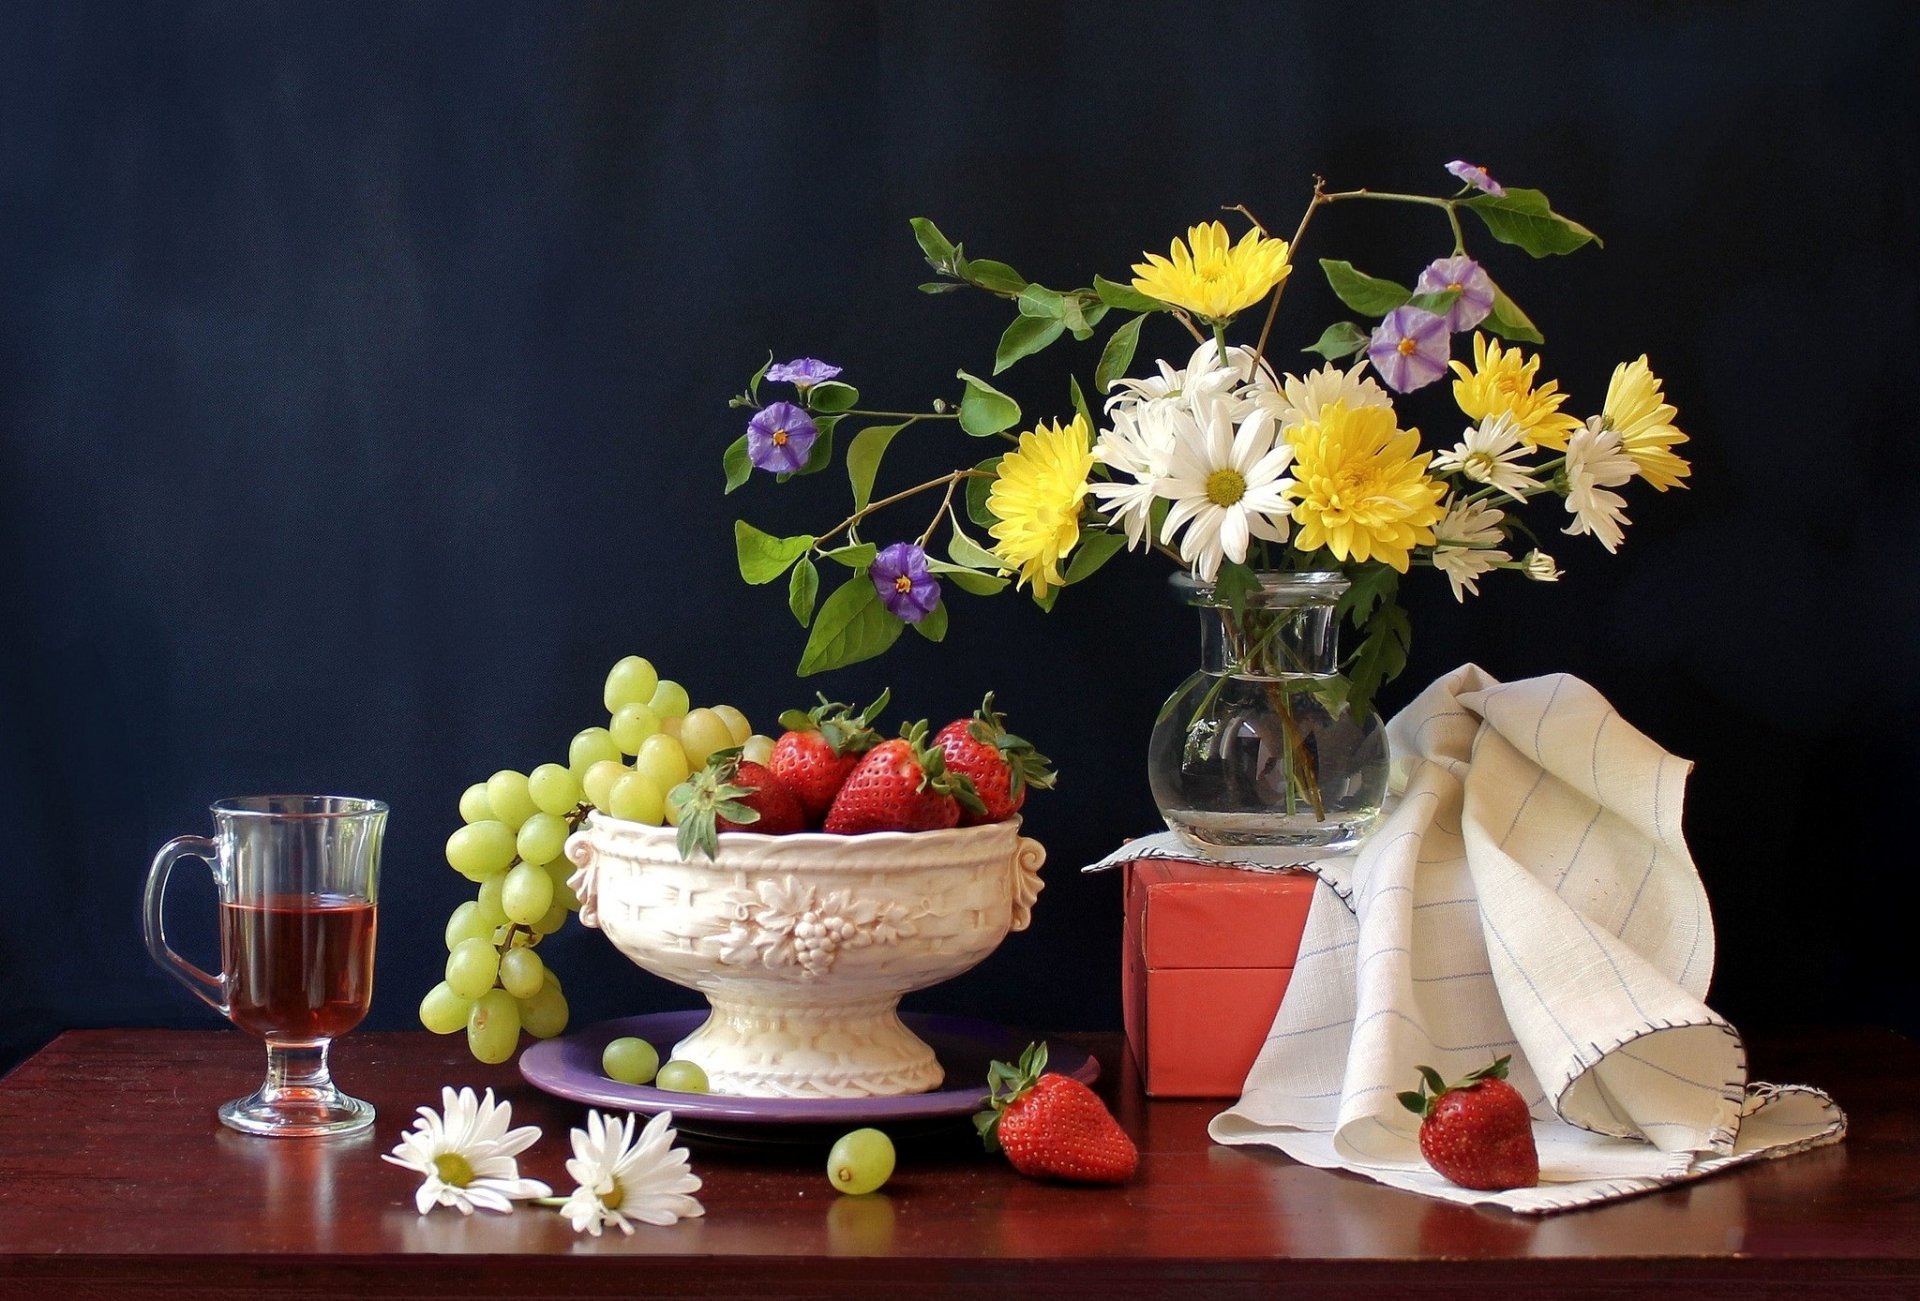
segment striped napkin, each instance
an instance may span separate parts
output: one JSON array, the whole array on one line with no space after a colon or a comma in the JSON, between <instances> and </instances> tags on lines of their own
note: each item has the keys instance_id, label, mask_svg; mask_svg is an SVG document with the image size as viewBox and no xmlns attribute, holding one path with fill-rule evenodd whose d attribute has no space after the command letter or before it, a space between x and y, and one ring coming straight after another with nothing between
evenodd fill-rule
<instances>
[{"instance_id":1,"label":"striped napkin","mask_svg":"<svg viewBox=\"0 0 1920 1301\"><path fill-rule=\"evenodd\" d=\"M1680 832L1687 763L1630 727L1591 686L1563 674L1503 684L1469 664L1435 683L1388 725L1397 792L1379 826L1356 853L1308 865L1321 877L1286 998L1237 1104L1214 1120L1209 1131L1220 1144L1270 1144L1298 1160L1449 1200L1540 1214L1632 1195L1763 1157L1776 1157L1841 1140L1846 1118L1828 1096L1812 1088L1749 1084L1741 1036L1703 1003L1714 963L1714 934L1706 896ZM1541 1186L1495 1194L1459 1189L1433 1173L1417 1151L1418 1119L1394 1095L1417 1086L1416 1066L1429 1065L1450 1081L1510 1053L1510 1080L1532 1106L1541 1161ZM1177 853L1167 837L1129 844L1113 858Z\"/></svg>"}]
</instances>

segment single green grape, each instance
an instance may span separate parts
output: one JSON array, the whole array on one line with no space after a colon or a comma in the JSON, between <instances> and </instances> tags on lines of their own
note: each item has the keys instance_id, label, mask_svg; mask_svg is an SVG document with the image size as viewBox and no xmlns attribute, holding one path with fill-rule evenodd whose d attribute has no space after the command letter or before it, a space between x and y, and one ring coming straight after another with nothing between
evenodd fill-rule
<instances>
[{"instance_id":1,"label":"single green grape","mask_svg":"<svg viewBox=\"0 0 1920 1301\"><path fill-rule=\"evenodd\" d=\"M691 771L684 749L676 738L663 732L647 738L635 758L634 771L645 774L662 793L670 790L688 777Z\"/></svg>"},{"instance_id":2,"label":"single green grape","mask_svg":"<svg viewBox=\"0 0 1920 1301\"><path fill-rule=\"evenodd\" d=\"M498 923L491 922L482 910L478 902L470 900L459 905L450 917L445 930L446 948L450 951L468 938L487 938Z\"/></svg>"},{"instance_id":3,"label":"single green grape","mask_svg":"<svg viewBox=\"0 0 1920 1301\"><path fill-rule=\"evenodd\" d=\"M443 1035L453 1033L468 1024L472 1001L457 994L448 983L442 981L430 989L420 1004L419 1017L423 1027L435 1034Z\"/></svg>"},{"instance_id":4,"label":"single green grape","mask_svg":"<svg viewBox=\"0 0 1920 1301\"><path fill-rule=\"evenodd\" d=\"M518 1007L522 1025L531 1036L541 1039L549 1039L564 1031L569 1018L569 1007L560 988L558 979L549 968L541 988L530 998L519 1002Z\"/></svg>"},{"instance_id":5,"label":"single green grape","mask_svg":"<svg viewBox=\"0 0 1920 1301\"><path fill-rule=\"evenodd\" d=\"M656 691L659 681L657 671L649 661L639 656L626 656L615 664L608 674L603 691L603 701L609 714L615 713L626 703L645 703Z\"/></svg>"},{"instance_id":6,"label":"single green grape","mask_svg":"<svg viewBox=\"0 0 1920 1301\"><path fill-rule=\"evenodd\" d=\"M608 731L623 754L635 754L644 739L660 730L661 720L645 703L635 702L624 705L611 716Z\"/></svg>"},{"instance_id":7,"label":"single green grape","mask_svg":"<svg viewBox=\"0 0 1920 1301\"><path fill-rule=\"evenodd\" d=\"M863 1128L847 1133L837 1140L828 1156L827 1173L831 1184L842 1193L857 1195L870 1193L883 1186L894 1170L896 1157L893 1143L884 1132L874 1128Z\"/></svg>"},{"instance_id":8,"label":"single green grape","mask_svg":"<svg viewBox=\"0 0 1920 1301\"><path fill-rule=\"evenodd\" d=\"M535 935L544 936L556 933L564 926L570 911L563 899L557 896L545 914L531 925Z\"/></svg>"},{"instance_id":9,"label":"single green grape","mask_svg":"<svg viewBox=\"0 0 1920 1301\"><path fill-rule=\"evenodd\" d=\"M501 902L502 893L507 873L501 870L481 882L476 900L477 910L476 925L485 924L488 933L507 923L506 914Z\"/></svg>"},{"instance_id":10,"label":"single green grape","mask_svg":"<svg viewBox=\"0 0 1920 1301\"><path fill-rule=\"evenodd\" d=\"M660 1065L657 1050L645 1040L635 1037L622 1037L610 1041L603 1051L602 1060L603 1073L617 1082L632 1085L645 1085L654 1079Z\"/></svg>"},{"instance_id":11,"label":"single green grape","mask_svg":"<svg viewBox=\"0 0 1920 1301\"><path fill-rule=\"evenodd\" d=\"M765 766L770 760L776 743L774 738L761 734L752 734L743 743L742 759Z\"/></svg>"},{"instance_id":12,"label":"single green grape","mask_svg":"<svg viewBox=\"0 0 1920 1301\"><path fill-rule=\"evenodd\" d=\"M530 793L527 776L515 770L500 770L487 781L488 802L496 818L516 831L537 808Z\"/></svg>"},{"instance_id":13,"label":"single green grape","mask_svg":"<svg viewBox=\"0 0 1920 1301\"><path fill-rule=\"evenodd\" d=\"M709 1081L704 1069L694 1062L682 1059L672 1059L658 1067L654 1086L663 1090L690 1093L705 1093L709 1091Z\"/></svg>"},{"instance_id":14,"label":"single green grape","mask_svg":"<svg viewBox=\"0 0 1920 1301\"><path fill-rule=\"evenodd\" d=\"M519 1003L503 989L490 989L475 1002L468 1018L467 1027L469 1050L476 1059L486 1064L498 1064L509 1059L517 1046L521 1022Z\"/></svg>"},{"instance_id":15,"label":"single green grape","mask_svg":"<svg viewBox=\"0 0 1920 1301\"><path fill-rule=\"evenodd\" d=\"M563 857L545 865L544 869L553 883L553 902L569 911L577 910L580 902L573 892L570 883L570 878L576 869L570 859Z\"/></svg>"},{"instance_id":16,"label":"single green grape","mask_svg":"<svg viewBox=\"0 0 1920 1301\"><path fill-rule=\"evenodd\" d=\"M703 768L713 751L729 748L736 744L726 720L709 708L692 709L684 716L678 737L691 769Z\"/></svg>"},{"instance_id":17,"label":"single green grape","mask_svg":"<svg viewBox=\"0 0 1920 1301\"><path fill-rule=\"evenodd\" d=\"M615 782L632 770L616 759L597 761L587 772L582 783L589 803L597 809L607 809L611 788Z\"/></svg>"},{"instance_id":18,"label":"single green grape","mask_svg":"<svg viewBox=\"0 0 1920 1301\"><path fill-rule=\"evenodd\" d=\"M517 999L528 999L535 995L544 983L544 966L536 952L530 948L514 948L501 957L499 968L499 985Z\"/></svg>"},{"instance_id":19,"label":"single green grape","mask_svg":"<svg viewBox=\"0 0 1920 1301\"><path fill-rule=\"evenodd\" d=\"M677 681L661 679L646 702L655 714L662 719L684 716L689 710L690 699L685 688Z\"/></svg>"},{"instance_id":20,"label":"single green grape","mask_svg":"<svg viewBox=\"0 0 1920 1301\"><path fill-rule=\"evenodd\" d=\"M501 904L509 921L522 925L529 925L538 920L547 912L553 901L553 882L542 866L522 862L507 874L502 890Z\"/></svg>"},{"instance_id":21,"label":"single green grape","mask_svg":"<svg viewBox=\"0 0 1920 1301\"><path fill-rule=\"evenodd\" d=\"M753 733L753 729L749 721L742 711L730 705L717 705L711 707L711 711L722 719L729 731L732 745L744 745Z\"/></svg>"},{"instance_id":22,"label":"single green grape","mask_svg":"<svg viewBox=\"0 0 1920 1301\"><path fill-rule=\"evenodd\" d=\"M468 879L479 882L507 867L515 856L515 834L504 822L488 819L463 826L455 830L448 839L445 852L448 864Z\"/></svg>"},{"instance_id":23,"label":"single green grape","mask_svg":"<svg viewBox=\"0 0 1920 1301\"><path fill-rule=\"evenodd\" d=\"M490 819L494 817L487 799L487 784L483 782L469 785L459 799L459 813L463 823L472 823Z\"/></svg>"},{"instance_id":24,"label":"single green grape","mask_svg":"<svg viewBox=\"0 0 1920 1301\"><path fill-rule=\"evenodd\" d=\"M583 793L578 780L566 766L554 762L537 766L528 777L529 794L540 811L562 817L571 811L582 801Z\"/></svg>"},{"instance_id":25,"label":"single green grape","mask_svg":"<svg viewBox=\"0 0 1920 1301\"><path fill-rule=\"evenodd\" d=\"M606 728L590 727L576 734L570 743L568 767L572 776L583 785L586 774L596 763L607 760L620 762L621 751Z\"/></svg>"},{"instance_id":26,"label":"single green grape","mask_svg":"<svg viewBox=\"0 0 1920 1301\"><path fill-rule=\"evenodd\" d=\"M664 814L664 798L660 789L646 773L632 772L622 776L614 783L609 792L607 811L615 817L657 826L662 822Z\"/></svg>"},{"instance_id":27,"label":"single green grape","mask_svg":"<svg viewBox=\"0 0 1920 1301\"><path fill-rule=\"evenodd\" d=\"M495 986L501 958L493 944L484 938L470 938L463 941L450 952L445 969L445 982L457 996L470 1001L477 1000Z\"/></svg>"},{"instance_id":28,"label":"single green grape","mask_svg":"<svg viewBox=\"0 0 1920 1301\"><path fill-rule=\"evenodd\" d=\"M570 831L563 817L537 810L528 817L519 829L516 844L518 857L525 863L543 865L559 859Z\"/></svg>"}]
</instances>

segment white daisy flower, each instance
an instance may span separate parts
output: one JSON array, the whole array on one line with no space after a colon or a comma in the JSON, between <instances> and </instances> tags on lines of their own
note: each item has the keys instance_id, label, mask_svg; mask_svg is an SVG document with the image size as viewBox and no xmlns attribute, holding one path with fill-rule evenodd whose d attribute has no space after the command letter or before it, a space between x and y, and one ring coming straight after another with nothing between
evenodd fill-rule
<instances>
[{"instance_id":1,"label":"white daisy flower","mask_svg":"<svg viewBox=\"0 0 1920 1301\"><path fill-rule=\"evenodd\" d=\"M1543 582L1554 582L1559 580L1562 572L1552 557L1536 549L1527 554L1522 563L1524 569L1530 579Z\"/></svg>"},{"instance_id":2,"label":"white daisy flower","mask_svg":"<svg viewBox=\"0 0 1920 1301\"><path fill-rule=\"evenodd\" d=\"M1391 399L1387 392L1371 378L1363 376L1367 363L1363 361L1346 371L1330 364L1303 377L1286 375L1276 389L1269 384L1255 398L1274 415L1283 434L1302 424L1317 420L1323 408L1340 401L1350 409L1370 406L1391 407Z\"/></svg>"},{"instance_id":3,"label":"white daisy flower","mask_svg":"<svg viewBox=\"0 0 1920 1301\"><path fill-rule=\"evenodd\" d=\"M540 1138L539 1128L531 1126L510 1130L511 1103L496 1103L491 1088L478 1100L470 1087L456 1092L450 1087L442 1089L442 1114L424 1106L418 1109L420 1118L390 1154L382 1154L382 1159L426 1176L415 1197L418 1212L424 1216L436 1205L449 1205L468 1215L476 1208L510 1213L513 1202L549 1196L551 1189L541 1181L519 1178L516 1157Z\"/></svg>"},{"instance_id":4,"label":"white daisy flower","mask_svg":"<svg viewBox=\"0 0 1920 1301\"><path fill-rule=\"evenodd\" d=\"M634 1220L669 1226L681 1218L701 1216L705 1209L690 1194L701 1187L701 1180L689 1170L686 1150L672 1146L678 1134L671 1127L671 1112L659 1112L649 1121L636 1142L634 1135L635 1119L630 1113L622 1123L590 1110L587 1129L570 1131L574 1155L565 1168L578 1185L560 1209L575 1231L600 1236L602 1225L612 1224L631 1235Z\"/></svg>"},{"instance_id":5,"label":"white daisy flower","mask_svg":"<svg viewBox=\"0 0 1920 1301\"><path fill-rule=\"evenodd\" d=\"M1629 522L1624 512L1625 498L1606 489L1625 485L1636 471L1635 463L1623 447L1618 431L1603 427L1600 417L1592 418L1569 438L1565 467L1568 490L1565 504L1575 519L1563 532L1569 535L1593 534L1609 552L1615 552L1623 539L1623 526Z\"/></svg>"},{"instance_id":6,"label":"white daisy flower","mask_svg":"<svg viewBox=\"0 0 1920 1301\"><path fill-rule=\"evenodd\" d=\"M1130 548L1139 548L1146 543L1153 503L1162 497L1161 486L1168 472L1174 448L1181 441L1199 437L1188 403L1177 399L1156 399L1116 409L1111 414L1113 427L1101 431L1093 450L1094 459L1125 478L1109 482L1093 482L1089 490L1113 519L1124 525Z\"/></svg>"},{"instance_id":7,"label":"white daisy flower","mask_svg":"<svg viewBox=\"0 0 1920 1301\"><path fill-rule=\"evenodd\" d=\"M1517 462L1534 450L1521 439L1520 427L1509 412L1501 412L1466 430L1461 441L1452 448L1436 452L1431 463L1431 470L1441 473L1456 472L1474 482L1492 486L1516 498L1523 498L1540 487L1529 468Z\"/></svg>"},{"instance_id":8,"label":"white daisy flower","mask_svg":"<svg viewBox=\"0 0 1920 1301\"><path fill-rule=\"evenodd\" d=\"M1447 576L1456 600L1463 603L1467 592L1478 595L1477 579L1480 575L1512 560L1508 553L1492 546L1505 540L1500 526L1504 513L1484 502L1458 502L1451 505L1443 519L1434 526L1436 542L1432 552L1432 563Z\"/></svg>"},{"instance_id":9,"label":"white daisy flower","mask_svg":"<svg viewBox=\"0 0 1920 1301\"><path fill-rule=\"evenodd\" d=\"M1165 360L1156 360L1157 374L1144 379L1119 378L1110 387L1106 408L1110 412L1139 403L1168 398L1207 398L1231 392L1254 379L1259 370L1259 360L1253 349L1243 346L1228 348L1229 365L1221 366L1216 340L1208 339L1198 346L1184 369L1176 370Z\"/></svg>"},{"instance_id":10,"label":"white daisy flower","mask_svg":"<svg viewBox=\"0 0 1920 1301\"><path fill-rule=\"evenodd\" d=\"M1230 400L1220 399L1196 406L1197 436L1176 443L1162 493L1174 502L1162 528L1162 541L1169 542L1185 527L1179 546L1181 558L1201 582L1213 583L1224 559L1244 562L1251 537L1285 543L1293 503L1284 496L1293 481L1282 476L1294 458L1292 446L1277 434L1276 424L1270 412L1256 409L1235 427Z\"/></svg>"}]
</instances>

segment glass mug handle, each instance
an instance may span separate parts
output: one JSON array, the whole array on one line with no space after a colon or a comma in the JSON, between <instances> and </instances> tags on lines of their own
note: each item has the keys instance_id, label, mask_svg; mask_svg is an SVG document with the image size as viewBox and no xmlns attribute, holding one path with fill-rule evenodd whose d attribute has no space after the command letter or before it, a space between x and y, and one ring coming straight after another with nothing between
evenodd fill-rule
<instances>
[{"instance_id":1,"label":"glass mug handle","mask_svg":"<svg viewBox=\"0 0 1920 1301\"><path fill-rule=\"evenodd\" d=\"M147 947L154 961L224 1017L230 1013L225 979L208 973L173 950L166 940L163 921L163 902L167 882L175 862L184 857L200 857L218 879L218 850L212 839L198 836L182 836L169 841L158 851L151 865L145 891L144 928Z\"/></svg>"}]
</instances>

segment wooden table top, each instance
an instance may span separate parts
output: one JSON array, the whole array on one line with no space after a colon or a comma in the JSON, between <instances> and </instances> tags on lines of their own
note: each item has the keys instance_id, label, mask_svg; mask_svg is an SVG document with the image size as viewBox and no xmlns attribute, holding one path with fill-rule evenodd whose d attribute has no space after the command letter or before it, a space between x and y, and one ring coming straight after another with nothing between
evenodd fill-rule
<instances>
[{"instance_id":1,"label":"wooden table top","mask_svg":"<svg viewBox=\"0 0 1920 1301\"><path fill-rule=\"evenodd\" d=\"M218 1125L215 1105L256 1085L263 1060L257 1043L231 1031L95 1030L66 1033L0 1082L0 1299L28 1298L441 1296L840 1295L862 1287L940 1296L1026 1289L1150 1296L1189 1286L1212 1295L1341 1295L1372 1287L1487 1297L1491 1287L1588 1293L1676 1287L1695 1297L1847 1286L1850 1295L1920 1295L1920 1112L1909 1101L1920 1077L1920 1046L1884 1030L1823 1030L1763 1039L1750 1046L1757 1077L1820 1084L1834 1092L1853 1122L1845 1144L1613 1205L1534 1219L1434 1202L1260 1150L1210 1145L1204 1127L1223 1103L1144 1099L1117 1036L1065 1036L1097 1051L1106 1069L1101 1087L1144 1154L1136 1180L1116 1189L1030 1183L980 1151L969 1130L903 1147L899 1170L881 1195L842 1199L826 1183L820 1149L691 1142L705 1218L594 1239L575 1236L557 1214L533 1207L505 1216L414 1212L414 1175L379 1160L444 1083L491 1086L546 1135L522 1160L522 1171L565 1190L566 1133L584 1109L532 1090L511 1067L483 1067L466 1058L463 1042L415 1033L358 1033L336 1047L336 1078L379 1109L373 1134L326 1141L248 1139Z\"/></svg>"}]
</instances>

